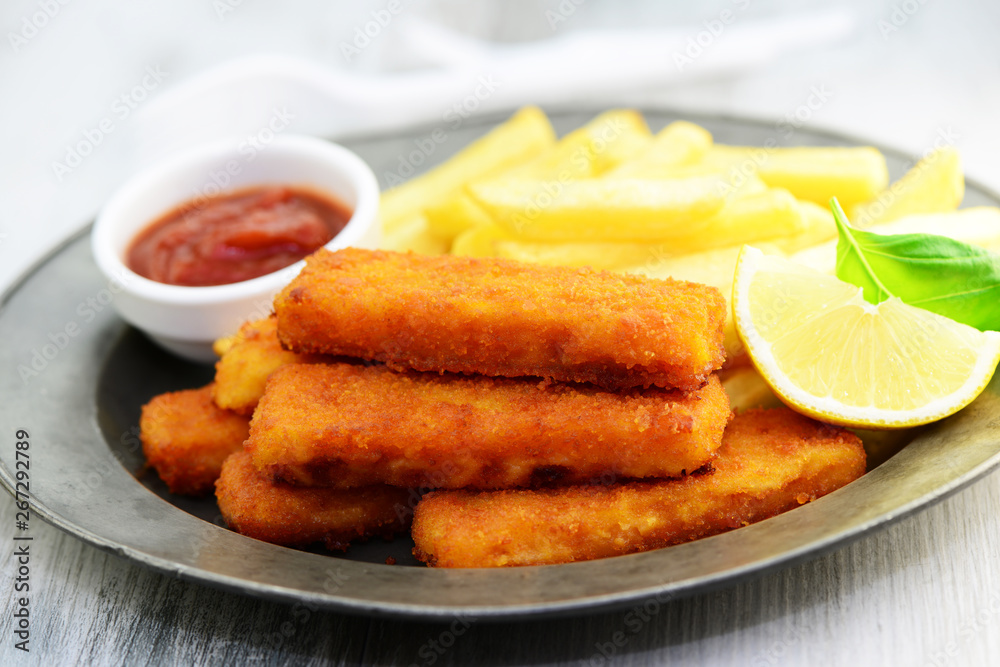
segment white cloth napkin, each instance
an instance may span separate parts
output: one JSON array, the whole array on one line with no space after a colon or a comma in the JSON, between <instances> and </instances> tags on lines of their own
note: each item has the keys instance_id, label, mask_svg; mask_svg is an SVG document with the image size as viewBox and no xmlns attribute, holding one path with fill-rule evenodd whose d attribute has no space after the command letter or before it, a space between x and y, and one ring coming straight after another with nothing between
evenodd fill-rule
<instances>
[{"instance_id":1,"label":"white cloth napkin","mask_svg":"<svg viewBox=\"0 0 1000 667\"><path fill-rule=\"evenodd\" d=\"M140 169L176 151L208 141L263 142L274 132L309 134L334 138L431 122L446 123L458 117L532 104L583 104L602 108L662 93L687 82L743 73L800 50L821 48L852 33L856 15L845 9L753 20L740 16L741 2L733 2L731 13L698 24L667 29L579 31L557 21L553 37L517 44L498 44L467 37L409 15L396 17L362 54L373 73L349 72L312 60L284 55L262 55L235 60L185 79L173 70L127 118L114 117L114 130L80 169L56 183L45 150L20 175L4 211L17 226L0 229L0 286L5 286L69 232L89 221L117 187ZM83 126L93 131L91 118Z\"/></svg>"},{"instance_id":2,"label":"white cloth napkin","mask_svg":"<svg viewBox=\"0 0 1000 667\"><path fill-rule=\"evenodd\" d=\"M400 22L391 36L380 37L391 45L387 60L408 66L427 65L422 69L368 76L329 69L311 61L288 56L262 55L239 59L200 74L168 90L141 109L132 126L135 167L181 148L222 137L243 138L272 129L330 137L382 130L428 121L443 120L521 105L606 100L640 89L660 89L671 84L756 68L799 48L824 46L851 33L854 15L841 9L799 16L740 22L734 13L727 24L723 17L700 25L666 30L577 31L530 43L500 45L476 40L415 18Z\"/></svg>"}]
</instances>

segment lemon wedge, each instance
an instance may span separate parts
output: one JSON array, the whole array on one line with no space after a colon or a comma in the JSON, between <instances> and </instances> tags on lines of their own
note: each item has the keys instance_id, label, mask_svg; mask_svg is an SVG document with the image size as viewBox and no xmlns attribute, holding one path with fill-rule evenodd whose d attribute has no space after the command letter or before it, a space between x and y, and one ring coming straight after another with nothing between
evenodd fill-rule
<instances>
[{"instance_id":1,"label":"lemon wedge","mask_svg":"<svg viewBox=\"0 0 1000 667\"><path fill-rule=\"evenodd\" d=\"M905 428L939 420L963 408L985 389L1000 359L1000 332L983 332L893 298L876 305L865 302L860 288L782 258L767 255L755 248L744 245L736 266L732 300L736 329L759 373L788 406L822 421L860 428Z\"/></svg>"}]
</instances>

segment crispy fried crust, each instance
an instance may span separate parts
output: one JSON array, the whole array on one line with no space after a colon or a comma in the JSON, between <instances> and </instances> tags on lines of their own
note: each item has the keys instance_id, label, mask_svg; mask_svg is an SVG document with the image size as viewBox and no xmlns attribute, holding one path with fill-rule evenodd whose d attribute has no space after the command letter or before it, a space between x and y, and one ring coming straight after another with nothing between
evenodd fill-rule
<instances>
[{"instance_id":1,"label":"crispy fried crust","mask_svg":"<svg viewBox=\"0 0 1000 667\"><path fill-rule=\"evenodd\" d=\"M242 451L228 457L216 485L216 496L221 513L229 526L243 535L280 545L303 546L322 541L329 550L345 550L350 542L377 536L390 537L406 529L409 515L409 490L385 486L374 486L347 490L299 488L271 482L258 475L247 453Z\"/></svg>"},{"instance_id":2,"label":"crispy fried crust","mask_svg":"<svg viewBox=\"0 0 1000 667\"><path fill-rule=\"evenodd\" d=\"M210 493L226 458L234 452L240 450L248 434L249 418L218 408L212 400L212 384L202 388L162 394L155 397L141 409L140 427L144 453L149 464L155 468L172 493L197 496Z\"/></svg>"},{"instance_id":3,"label":"crispy fried crust","mask_svg":"<svg viewBox=\"0 0 1000 667\"><path fill-rule=\"evenodd\" d=\"M217 341L214 347L221 358L216 364L216 372L213 398L218 406L247 416L251 415L264 391L266 380L275 369L291 363L312 363L326 358L318 355L298 354L284 350L278 340L276 319L272 317L244 323L235 335Z\"/></svg>"},{"instance_id":4,"label":"crispy fried crust","mask_svg":"<svg viewBox=\"0 0 1000 667\"><path fill-rule=\"evenodd\" d=\"M698 284L562 267L541 266L500 259L418 255L350 248L333 252L322 249L307 259L307 268L275 298L279 337L288 350L344 355L385 362L394 368L481 374L492 376L540 376L560 381L590 382L608 389L653 386L697 390L724 362L723 329L726 317L724 300L716 288Z\"/></svg>"},{"instance_id":5,"label":"crispy fried crust","mask_svg":"<svg viewBox=\"0 0 1000 667\"><path fill-rule=\"evenodd\" d=\"M604 475L639 477L668 477L693 471L709 461L721 443L722 432L730 416L727 397L714 375L702 389L688 394L654 388L611 393L588 385L548 384L536 380L393 372L382 366L365 367L342 364L298 364L283 367L272 375L252 422L247 448L259 470L270 478L306 486L361 486L378 483L417 488L505 488L557 481L564 483L585 481Z\"/></svg>"},{"instance_id":6,"label":"crispy fried crust","mask_svg":"<svg viewBox=\"0 0 1000 667\"><path fill-rule=\"evenodd\" d=\"M437 567L488 567L551 564L600 558L654 549L709 536L777 515L835 490L865 473L865 454L859 439L848 431L816 422L784 408L752 411L737 416L727 428L722 448L713 463L714 473L689 476L681 480L567 487L554 489L483 492L440 491L427 494L416 507L413 526L414 553L420 560Z\"/></svg>"}]
</instances>

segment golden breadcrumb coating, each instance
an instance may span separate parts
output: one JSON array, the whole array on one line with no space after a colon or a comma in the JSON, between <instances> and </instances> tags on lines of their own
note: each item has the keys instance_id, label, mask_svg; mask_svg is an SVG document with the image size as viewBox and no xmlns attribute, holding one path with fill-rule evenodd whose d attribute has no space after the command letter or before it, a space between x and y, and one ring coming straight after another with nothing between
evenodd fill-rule
<instances>
[{"instance_id":1,"label":"golden breadcrumb coating","mask_svg":"<svg viewBox=\"0 0 1000 667\"><path fill-rule=\"evenodd\" d=\"M300 488L272 482L261 477L253 466L249 454L241 451L228 457L216 485L216 496L220 510L229 527L246 536L280 545L303 546L322 541L329 550L345 550L349 542L361 540L374 536L390 537L406 529L409 515L409 490L385 486L373 486L347 490Z\"/></svg>"},{"instance_id":2,"label":"golden breadcrumb coating","mask_svg":"<svg viewBox=\"0 0 1000 667\"><path fill-rule=\"evenodd\" d=\"M723 532L777 515L826 494L860 477L865 471L865 454L859 439L849 431L816 422L787 409L751 410L736 417L726 430L723 444L713 464L714 472L691 475L679 480L577 486L549 489L482 492L462 491L437 491L424 496L415 509L412 531L416 546L413 553L424 562L437 567L487 567L553 564L607 557L665 547Z\"/></svg>"},{"instance_id":3,"label":"golden breadcrumb coating","mask_svg":"<svg viewBox=\"0 0 1000 667\"><path fill-rule=\"evenodd\" d=\"M247 446L259 471L271 478L300 485L349 487L381 483L418 488L504 488L554 482L579 482L609 474L639 478L678 476L707 464L718 448L730 414L727 397L715 375L698 391L686 393L655 388L608 392L590 385L546 383L535 380L409 372L400 374L382 366L363 367L344 364L293 364L274 372L253 418Z\"/></svg>"},{"instance_id":4,"label":"golden breadcrumb coating","mask_svg":"<svg viewBox=\"0 0 1000 667\"><path fill-rule=\"evenodd\" d=\"M298 354L284 350L278 340L276 319L272 317L244 323L236 334L216 341L214 348L221 358L216 364L216 373L214 385L214 400L219 407L250 416L264 391L266 380L274 370L289 363L311 363L325 358L318 355Z\"/></svg>"},{"instance_id":5,"label":"golden breadcrumb coating","mask_svg":"<svg viewBox=\"0 0 1000 667\"><path fill-rule=\"evenodd\" d=\"M595 271L590 269L542 266L501 259L419 255L349 248L333 252L321 249L307 259L306 268L275 299L279 337L286 348L295 351L344 355L385 362L393 368L482 374L492 376L538 376L561 381L591 382L607 389L653 386L694 390L724 363L723 328L726 318L725 301L716 288L698 284Z\"/></svg>"},{"instance_id":6,"label":"golden breadcrumb coating","mask_svg":"<svg viewBox=\"0 0 1000 667\"><path fill-rule=\"evenodd\" d=\"M248 434L249 418L217 407L212 400L212 384L199 389L186 390L158 395L143 406L140 421L141 438L146 459L173 493L198 496L210 493L226 458L234 452L240 450Z\"/></svg>"}]
</instances>

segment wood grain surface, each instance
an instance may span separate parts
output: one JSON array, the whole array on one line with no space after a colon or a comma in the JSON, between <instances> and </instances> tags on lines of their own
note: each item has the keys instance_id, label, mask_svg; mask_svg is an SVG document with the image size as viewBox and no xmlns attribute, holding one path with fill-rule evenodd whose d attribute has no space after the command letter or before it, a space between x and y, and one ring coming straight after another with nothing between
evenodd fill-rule
<instances>
[{"instance_id":1,"label":"wood grain surface","mask_svg":"<svg viewBox=\"0 0 1000 667\"><path fill-rule=\"evenodd\" d=\"M994 474L935 507L833 553L736 586L663 604L650 600L625 611L550 620L493 624L462 617L445 624L354 617L246 597L159 575L78 541L34 517L31 522L31 650L27 656L12 647L14 504L6 494L0 501L0 520L8 545L3 552L4 631L0 634L0 664L67 665L215 664L316 665L563 665L991 665L1000 654L1000 474Z\"/></svg>"}]
</instances>

